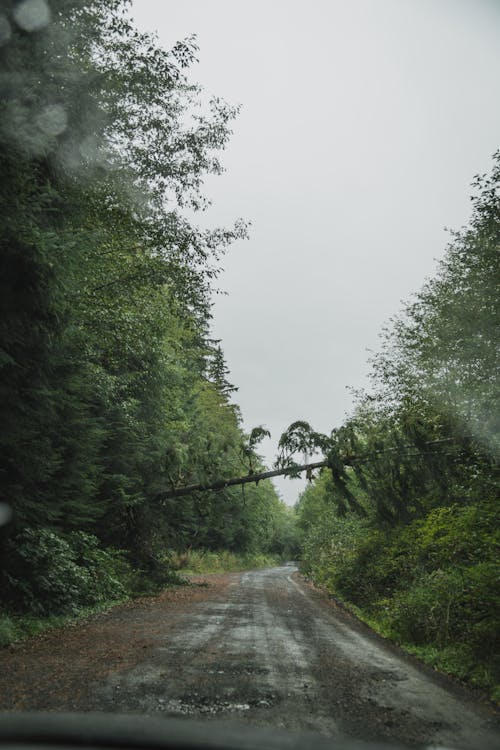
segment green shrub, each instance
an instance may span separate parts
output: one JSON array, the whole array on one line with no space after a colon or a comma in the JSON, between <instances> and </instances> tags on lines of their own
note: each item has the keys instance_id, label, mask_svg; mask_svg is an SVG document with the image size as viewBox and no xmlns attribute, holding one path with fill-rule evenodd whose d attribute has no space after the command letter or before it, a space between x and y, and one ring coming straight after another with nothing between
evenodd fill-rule
<instances>
[{"instance_id":1,"label":"green shrub","mask_svg":"<svg viewBox=\"0 0 500 750\"><path fill-rule=\"evenodd\" d=\"M422 563L430 569L451 564L458 565L469 565L496 555L500 547L499 511L496 503L485 502L465 506L453 505L432 510L422 521L415 522L408 527L408 546L412 544Z\"/></svg>"},{"instance_id":2,"label":"green shrub","mask_svg":"<svg viewBox=\"0 0 500 750\"><path fill-rule=\"evenodd\" d=\"M0 647L7 645L15 639L17 635L15 625L11 618L5 615L0 615Z\"/></svg>"},{"instance_id":3,"label":"green shrub","mask_svg":"<svg viewBox=\"0 0 500 750\"><path fill-rule=\"evenodd\" d=\"M119 551L100 548L97 538L82 532L73 532L63 537L48 529L26 529L8 543L9 563L5 576L6 582L4 596L13 610L43 617L55 614L75 614L82 608L108 601L122 599L127 595L127 578L131 576L130 568Z\"/></svg>"},{"instance_id":4,"label":"green shrub","mask_svg":"<svg viewBox=\"0 0 500 750\"><path fill-rule=\"evenodd\" d=\"M440 646L445 645L460 627L465 589L465 580L460 571L439 569L428 573L423 573L414 582L412 586L397 593L387 602L383 616L389 626L403 641L418 644L435 643Z\"/></svg>"},{"instance_id":5,"label":"green shrub","mask_svg":"<svg viewBox=\"0 0 500 750\"><path fill-rule=\"evenodd\" d=\"M377 528L369 522L332 518L326 513L306 529L302 558L303 570L353 607L371 626L415 651L429 663L478 685L489 688L500 682L500 533L497 504L489 502L432 509L425 517L394 528Z\"/></svg>"}]
</instances>

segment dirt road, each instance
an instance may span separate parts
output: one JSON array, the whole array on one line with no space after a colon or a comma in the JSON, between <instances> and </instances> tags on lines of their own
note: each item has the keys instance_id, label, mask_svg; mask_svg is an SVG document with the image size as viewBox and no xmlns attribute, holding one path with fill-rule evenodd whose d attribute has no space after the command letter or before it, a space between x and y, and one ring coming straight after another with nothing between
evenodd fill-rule
<instances>
[{"instance_id":1,"label":"dirt road","mask_svg":"<svg viewBox=\"0 0 500 750\"><path fill-rule=\"evenodd\" d=\"M261 571L206 578L210 585L118 607L80 626L64 629L0 652L0 709L102 711L239 720L293 729L309 729L328 734L457 748L500 748L500 725L497 711L422 667L376 636L302 580L291 565Z\"/></svg>"}]
</instances>

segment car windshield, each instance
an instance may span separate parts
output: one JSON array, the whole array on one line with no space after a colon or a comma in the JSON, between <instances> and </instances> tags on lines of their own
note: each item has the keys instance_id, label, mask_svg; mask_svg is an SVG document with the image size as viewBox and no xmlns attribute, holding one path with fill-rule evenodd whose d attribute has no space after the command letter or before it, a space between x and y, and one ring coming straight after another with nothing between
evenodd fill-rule
<instances>
[{"instance_id":1,"label":"car windshield","mask_svg":"<svg viewBox=\"0 0 500 750\"><path fill-rule=\"evenodd\" d=\"M500 3L490 0L310 0L169 0L0 0L0 391L0 738L29 726L39 735L45 716L98 714L81 727L81 739L92 725L119 744L134 735L133 717L193 731L200 744L213 727L241 727L233 745L243 747L256 727L288 731L276 743L295 742L303 730L330 743L359 742L463 749L500 747L499 386L499 261Z\"/></svg>"}]
</instances>

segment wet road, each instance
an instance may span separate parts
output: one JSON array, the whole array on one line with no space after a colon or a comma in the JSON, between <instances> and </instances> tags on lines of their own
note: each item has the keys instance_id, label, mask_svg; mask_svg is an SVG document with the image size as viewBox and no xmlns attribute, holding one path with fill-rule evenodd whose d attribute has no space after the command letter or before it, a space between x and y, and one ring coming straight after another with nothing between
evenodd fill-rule
<instances>
[{"instance_id":1,"label":"wet road","mask_svg":"<svg viewBox=\"0 0 500 750\"><path fill-rule=\"evenodd\" d=\"M229 718L291 729L309 729L328 734L460 748L500 748L499 724L490 707L485 706L411 662L300 580L291 566L235 575L228 588L219 597L199 602L192 611L177 614L146 660L129 670L113 674L100 689L98 702L102 710L133 711L200 718Z\"/></svg>"},{"instance_id":2,"label":"wet road","mask_svg":"<svg viewBox=\"0 0 500 750\"><path fill-rule=\"evenodd\" d=\"M301 579L293 565L259 571L206 577L208 585L170 589L160 596L130 602L73 625L0 650L0 710L135 713L143 715L226 720L297 730L313 730L323 734L367 740L384 740L406 746L424 746L489 750L500 748L500 714L468 692L426 669L380 638Z\"/></svg>"}]
</instances>

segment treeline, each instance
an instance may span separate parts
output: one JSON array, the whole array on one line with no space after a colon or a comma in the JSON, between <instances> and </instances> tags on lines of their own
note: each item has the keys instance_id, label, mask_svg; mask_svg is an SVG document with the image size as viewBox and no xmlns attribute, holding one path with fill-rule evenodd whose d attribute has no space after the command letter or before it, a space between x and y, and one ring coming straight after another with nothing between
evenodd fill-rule
<instances>
[{"instance_id":1,"label":"treeline","mask_svg":"<svg viewBox=\"0 0 500 750\"><path fill-rule=\"evenodd\" d=\"M0 593L8 612L62 613L163 585L172 575L168 551L199 549L285 554L291 537L289 514L269 484L167 501L158 499L159 492L183 484L205 482L248 471L248 456L259 465L244 433L220 345L210 334L212 287L224 248L247 232L243 221L228 229L201 230L187 217L207 204L201 191L204 174L221 172L218 154L227 143L236 110L217 98L210 102L210 117L201 114L201 90L187 81L186 70L197 55L193 39L178 43L171 51L162 50L151 35L139 33L129 21L122 0L53 0L34 4L1 2L0 200L1 204L0 297L0 495L4 517L11 513L11 521L1 529Z\"/></svg>"},{"instance_id":2,"label":"treeline","mask_svg":"<svg viewBox=\"0 0 500 750\"><path fill-rule=\"evenodd\" d=\"M356 609L368 622L436 666L491 690L493 697L500 698L500 538L498 480L500 438L499 345L500 157L497 153L491 174L476 178L471 224L453 235L438 271L383 333L381 351L372 361L373 389L358 395L355 411L342 427L331 434L335 448L330 458L332 472L326 470L302 495L297 509L302 535L302 569ZM349 466L341 467L335 457L342 456Z\"/></svg>"}]
</instances>

